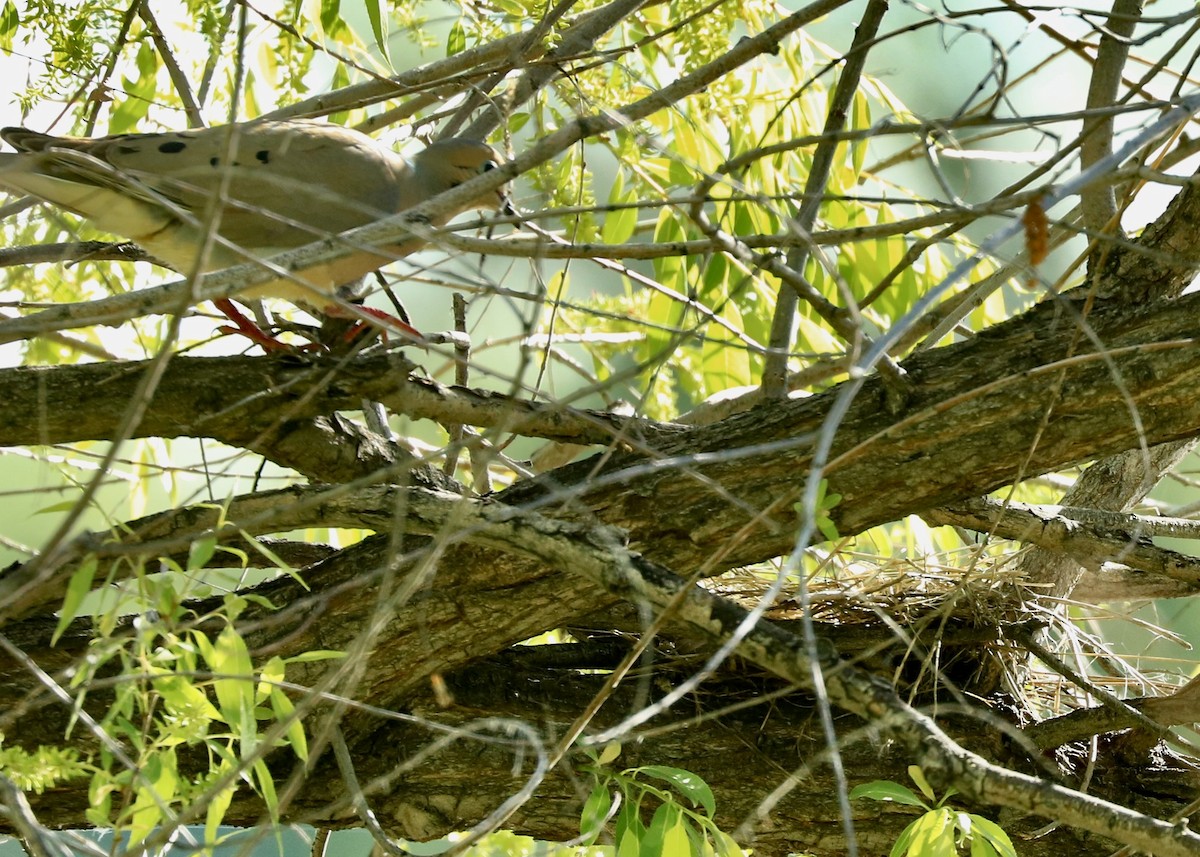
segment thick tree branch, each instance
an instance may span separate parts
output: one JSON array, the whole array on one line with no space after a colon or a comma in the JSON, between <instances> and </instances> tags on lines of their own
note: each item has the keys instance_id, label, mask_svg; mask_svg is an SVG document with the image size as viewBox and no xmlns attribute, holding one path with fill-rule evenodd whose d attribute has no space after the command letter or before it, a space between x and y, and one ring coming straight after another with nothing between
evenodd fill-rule
<instances>
[{"instance_id":1,"label":"thick tree branch","mask_svg":"<svg viewBox=\"0 0 1200 857\"><path fill-rule=\"evenodd\" d=\"M1012 502L1005 503L985 498L965 501L925 512L922 516L931 523L965 527L1004 538L1035 544L1046 550L1067 554L1073 562L1087 569L1096 570L1110 563L1176 581L1189 590L1200 588L1200 559L1154 545L1151 538L1167 521L1132 514L1057 506L1036 506ZM1187 525L1193 539L1200 536L1197 522L1178 522Z\"/></svg>"},{"instance_id":2,"label":"thick tree branch","mask_svg":"<svg viewBox=\"0 0 1200 857\"><path fill-rule=\"evenodd\" d=\"M76 263L84 261L120 261L129 262L156 261L136 245L129 242L81 241L0 248L0 267L47 263Z\"/></svg>"},{"instance_id":3,"label":"thick tree branch","mask_svg":"<svg viewBox=\"0 0 1200 857\"><path fill-rule=\"evenodd\" d=\"M914 382L911 411L898 422L882 407L884 393L876 379L864 383L837 432L828 474L831 489L844 498L829 514L843 535L960 499L983 494L1004 484L1106 454L1193 436L1200 430L1200 406L1193 393L1200 379L1194 319L1200 296L1189 296L1131 313L1120 307L1099 308L1086 320L1106 351L1072 345L1081 307L1070 301L1046 304L971 341L915 356L904 365ZM591 515L628 530L634 543L686 570L703 565L714 570L778 556L790 549L802 474L807 473L813 445L840 390L771 405L714 424L658 435L654 457L641 452L617 453L600 464L584 460L500 494L505 503L526 508L563 508L568 515ZM313 377L311 369L289 370L270 360L222 366L243 368L238 384L227 370L201 384L173 385L147 414L141 433L210 435L252 449L264 446L259 434L282 432L309 413L356 407L364 396L404 412L403 381L386 372L386 362L365 362L358 382L348 363L345 381L318 373L316 390L299 382ZM54 430L75 431L57 419L44 394L56 372L77 372L77 366L14 371L0 376L18 380L8 398L21 420L0 430L4 443L59 439ZM60 395L63 413L74 413L70 396ZM1051 431L1040 430L1046 411L1052 415ZM108 386L134 382L117 373Z\"/></svg>"},{"instance_id":4,"label":"thick tree branch","mask_svg":"<svg viewBox=\"0 0 1200 857\"><path fill-rule=\"evenodd\" d=\"M350 432L350 444L365 444L369 438L357 427L331 421L330 413L360 410L363 398L413 418L463 424L566 442L651 448L684 431L679 426L544 403L529 402L486 391L452 387L409 375L411 364L397 355L376 355L343 361L245 357L172 359L134 437L207 437L261 453L324 482L345 481L371 471L358 465L350 472L332 463L330 432ZM9 404L0 415L0 445L51 444L110 437L147 363L115 363L0 370L0 397ZM291 453L282 440L300 429L326 435L326 443L306 435ZM384 457L370 456L376 469L401 459L397 451Z\"/></svg>"},{"instance_id":5,"label":"thick tree branch","mask_svg":"<svg viewBox=\"0 0 1200 857\"><path fill-rule=\"evenodd\" d=\"M415 489L403 501L405 520L415 531L443 535L448 533L472 543L531 557L552 568L565 568L625 600L648 603L667 610L721 640L732 640L739 655L802 687L810 684L814 665L802 641L761 619L752 622L747 612L623 548L620 534L610 528L558 521L499 505L464 501L462 497ZM826 691L834 704L891 733L906 744L927 773L939 773L943 785L954 785L971 797L1053 818L1162 855L1200 854L1200 836L1089 796L999 768L958 746L930 720L902 703L890 686L841 661L830 645L817 650Z\"/></svg>"}]
</instances>

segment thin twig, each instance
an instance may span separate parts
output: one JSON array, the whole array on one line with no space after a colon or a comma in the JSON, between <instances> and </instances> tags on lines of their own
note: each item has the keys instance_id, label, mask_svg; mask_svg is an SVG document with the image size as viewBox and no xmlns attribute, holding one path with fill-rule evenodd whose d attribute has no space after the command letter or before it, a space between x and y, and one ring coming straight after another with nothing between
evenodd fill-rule
<instances>
[{"instance_id":1,"label":"thin twig","mask_svg":"<svg viewBox=\"0 0 1200 857\"><path fill-rule=\"evenodd\" d=\"M176 60L170 46L167 41L151 10L148 0L141 0L138 4L138 14L144 21L154 44L165 66L186 114L189 128L199 128L205 125L202 113L193 93L190 82Z\"/></svg>"},{"instance_id":2,"label":"thin twig","mask_svg":"<svg viewBox=\"0 0 1200 857\"><path fill-rule=\"evenodd\" d=\"M844 127L849 109L858 87L868 54L864 46L874 40L887 8L887 0L871 0L857 28L852 46L845 56L845 66L832 96L824 132L838 132ZM806 298L809 291L796 288L794 279L778 291L762 378L762 384L766 398L781 398L787 395L787 364L791 346L794 320L799 298ZM837 143L827 140L817 145L805 187L805 198L791 224L791 232L806 237L811 235L832 169ZM789 251L786 266L797 273L802 272L811 251L802 246ZM861 327L854 325L854 333L861 338ZM839 324L843 337L847 331L846 324ZM836 318L844 320L840 312Z\"/></svg>"}]
</instances>

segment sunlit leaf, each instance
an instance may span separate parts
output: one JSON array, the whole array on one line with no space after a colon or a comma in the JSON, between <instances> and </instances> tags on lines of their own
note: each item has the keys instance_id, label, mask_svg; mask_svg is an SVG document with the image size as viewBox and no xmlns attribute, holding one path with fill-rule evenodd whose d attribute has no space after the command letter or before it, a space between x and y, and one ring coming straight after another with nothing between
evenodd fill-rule
<instances>
[{"instance_id":1,"label":"sunlit leaf","mask_svg":"<svg viewBox=\"0 0 1200 857\"><path fill-rule=\"evenodd\" d=\"M933 800L936 795L927 780L922 769L916 765L908 765L907 772L910 777L922 792L928 799Z\"/></svg>"},{"instance_id":2,"label":"sunlit leaf","mask_svg":"<svg viewBox=\"0 0 1200 857\"><path fill-rule=\"evenodd\" d=\"M853 788L849 795L851 800L862 798L884 801L889 801L901 804L927 808L926 803L919 798L912 790L896 782L883 780L876 780Z\"/></svg>"},{"instance_id":3,"label":"sunlit leaf","mask_svg":"<svg viewBox=\"0 0 1200 857\"><path fill-rule=\"evenodd\" d=\"M622 749L622 744L617 741L609 741L604 747L598 757L598 763L601 765L609 765L619 757Z\"/></svg>"},{"instance_id":4,"label":"sunlit leaf","mask_svg":"<svg viewBox=\"0 0 1200 857\"><path fill-rule=\"evenodd\" d=\"M253 771L256 784L260 795L273 821L278 821L278 800L272 775L266 764L261 758L253 762Z\"/></svg>"},{"instance_id":5,"label":"sunlit leaf","mask_svg":"<svg viewBox=\"0 0 1200 857\"><path fill-rule=\"evenodd\" d=\"M221 824L236 792L236 786L229 786L219 790L212 795L205 814L205 843L215 842ZM223 766L216 769L222 770Z\"/></svg>"},{"instance_id":6,"label":"sunlit leaf","mask_svg":"<svg viewBox=\"0 0 1200 857\"><path fill-rule=\"evenodd\" d=\"M254 714L254 700L255 688L253 668L248 649L244 641L230 625L226 625L204 656L212 672L218 676L212 681L222 718L243 741L255 731ZM251 748L243 746L243 752L248 752ZM198 641L204 635L196 634Z\"/></svg>"},{"instance_id":7,"label":"sunlit leaf","mask_svg":"<svg viewBox=\"0 0 1200 857\"><path fill-rule=\"evenodd\" d=\"M382 0L363 0L374 39L385 61L390 64L390 59L388 45L388 31L387 4Z\"/></svg>"},{"instance_id":8,"label":"sunlit leaf","mask_svg":"<svg viewBox=\"0 0 1200 857\"><path fill-rule=\"evenodd\" d=\"M303 723L299 718L293 718L294 710L294 705L281 688L273 688L271 692L271 701L272 709L275 719L280 722L291 721L286 730L287 741L295 754L301 761L308 761L308 750L307 739Z\"/></svg>"},{"instance_id":9,"label":"sunlit leaf","mask_svg":"<svg viewBox=\"0 0 1200 857\"><path fill-rule=\"evenodd\" d=\"M673 825L666 829L663 838L661 851L662 857L691 857L693 852L687 826L682 817L678 817Z\"/></svg>"},{"instance_id":10,"label":"sunlit leaf","mask_svg":"<svg viewBox=\"0 0 1200 857\"><path fill-rule=\"evenodd\" d=\"M323 29L328 33L334 29L341 19L340 12L340 0L321 0L321 4L320 21Z\"/></svg>"},{"instance_id":11,"label":"sunlit leaf","mask_svg":"<svg viewBox=\"0 0 1200 857\"><path fill-rule=\"evenodd\" d=\"M1016 857L1015 847L1007 833L998 825L994 822L976 814L970 814L975 830L972 842L979 840L984 840L1002 857Z\"/></svg>"},{"instance_id":12,"label":"sunlit leaf","mask_svg":"<svg viewBox=\"0 0 1200 857\"><path fill-rule=\"evenodd\" d=\"M671 803L664 803L657 808L641 839L642 852L648 854L661 854L668 830L676 825L681 817L681 812L679 806Z\"/></svg>"},{"instance_id":13,"label":"sunlit leaf","mask_svg":"<svg viewBox=\"0 0 1200 857\"><path fill-rule=\"evenodd\" d=\"M628 240L634 233L638 219L638 209L632 205L636 200L636 194L624 191L619 172L609 196L609 204L613 208L606 213L601 233L601 240L608 244L619 244Z\"/></svg>"},{"instance_id":14,"label":"sunlit leaf","mask_svg":"<svg viewBox=\"0 0 1200 857\"><path fill-rule=\"evenodd\" d=\"M17 9L12 0L7 0L0 12L0 48L7 51L13 49L13 37L20 23L20 17Z\"/></svg>"},{"instance_id":15,"label":"sunlit leaf","mask_svg":"<svg viewBox=\"0 0 1200 857\"><path fill-rule=\"evenodd\" d=\"M452 56L462 52L466 47L466 35L461 20L456 20L451 27L447 39L446 56Z\"/></svg>"},{"instance_id":16,"label":"sunlit leaf","mask_svg":"<svg viewBox=\"0 0 1200 857\"><path fill-rule=\"evenodd\" d=\"M945 809L935 809L920 817L915 824L909 853L923 857L956 857L956 847L954 839L954 826L951 822L951 812Z\"/></svg>"}]
</instances>

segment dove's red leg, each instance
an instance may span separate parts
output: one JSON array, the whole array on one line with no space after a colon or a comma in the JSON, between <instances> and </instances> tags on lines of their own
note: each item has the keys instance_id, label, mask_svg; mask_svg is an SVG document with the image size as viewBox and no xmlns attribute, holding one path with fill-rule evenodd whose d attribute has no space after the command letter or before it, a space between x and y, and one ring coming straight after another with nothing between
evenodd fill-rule
<instances>
[{"instance_id":1,"label":"dove's red leg","mask_svg":"<svg viewBox=\"0 0 1200 857\"><path fill-rule=\"evenodd\" d=\"M249 318L229 299L214 299L213 305L232 322L233 327L221 327L218 331L228 334L235 334L244 336L261 347L267 352L296 351L293 347L281 342L265 332Z\"/></svg>"},{"instance_id":2,"label":"dove's red leg","mask_svg":"<svg viewBox=\"0 0 1200 857\"><path fill-rule=\"evenodd\" d=\"M348 341L360 333L364 327L376 326L383 330L385 337L388 332L398 333L417 342L424 342L424 337L418 330L402 320L382 310L364 306L359 306L353 311L337 304L326 307L324 311L326 315L336 318L357 319L358 323L348 331L345 337ZM359 317L359 313L365 314L378 321L379 325L372 325Z\"/></svg>"}]
</instances>

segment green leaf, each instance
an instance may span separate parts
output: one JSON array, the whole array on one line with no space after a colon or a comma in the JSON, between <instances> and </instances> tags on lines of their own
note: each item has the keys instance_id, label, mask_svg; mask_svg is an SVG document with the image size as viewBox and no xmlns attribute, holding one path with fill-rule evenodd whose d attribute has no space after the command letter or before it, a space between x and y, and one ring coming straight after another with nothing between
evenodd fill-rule
<instances>
[{"instance_id":1,"label":"green leaf","mask_svg":"<svg viewBox=\"0 0 1200 857\"><path fill-rule=\"evenodd\" d=\"M268 698L272 689L276 688L285 678L285 662L280 656L272 656L262 668L259 674L259 680L256 690L255 700L256 704L260 704Z\"/></svg>"},{"instance_id":2,"label":"green leaf","mask_svg":"<svg viewBox=\"0 0 1200 857\"><path fill-rule=\"evenodd\" d=\"M883 801L888 801L922 808L927 810L931 808L924 802L910 789L898 783L891 781L877 780L855 787L850 793L850 799L866 798Z\"/></svg>"},{"instance_id":3,"label":"green leaf","mask_svg":"<svg viewBox=\"0 0 1200 857\"><path fill-rule=\"evenodd\" d=\"M691 857L692 853L691 843L686 823L680 815L674 824L665 831L663 839L661 853L662 857Z\"/></svg>"},{"instance_id":4,"label":"green leaf","mask_svg":"<svg viewBox=\"0 0 1200 857\"><path fill-rule=\"evenodd\" d=\"M210 535L193 541L189 547L187 566L188 571L199 570L205 568L215 552L217 544L216 535Z\"/></svg>"},{"instance_id":5,"label":"green leaf","mask_svg":"<svg viewBox=\"0 0 1200 857\"><path fill-rule=\"evenodd\" d=\"M140 121L147 115L150 105L156 102L157 97L159 57L151 40L148 39L142 42L135 56L136 74L132 77L126 76L122 78L126 97L117 99L110 114L108 130L114 133L123 133L135 130Z\"/></svg>"},{"instance_id":6,"label":"green leaf","mask_svg":"<svg viewBox=\"0 0 1200 857\"><path fill-rule=\"evenodd\" d=\"M708 815L712 816L715 812L715 799L711 789L705 781L695 774L689 771L669 766L645 766L634 770L643 775L664 780L672 784L678 792L690 799L693 803L704 807Z\"/></svg>"},{"instance_id":7,"label":"green leaf","mask_svg":"<svg viewBox=\"0 0 1200 857\"><path fill-rule=\"evenodd\" d=\"M447 56L452 56L462 52L466 47L466 35L465 30L462 25L461 19L455 21L450 30L448 35L446 53Z\"/></svg>"},{"instance_id":8,"label":"green leaf","mask_svg":"<svg viewBox=\"0 0 1200 857\"><path fill-rule=\"evenodd\" d=\"M625 243L633 234L637 225L638 209L631 204L637 201L637 195L631 191L627 192L624 187L624 175L619 170L615 176L608 197L608 204L613 208L606 213L600 239L605 243L614 244Z\"/></svg>"},{"instance_id":9,"label":"green leaf","mask_svg":"<svg viewBox=\"0 0 1200 857\"><path fill-rule=\"evenodd\" d=\"M221 631L215 642L204 656L212 672L221 676L212 681L222 718L243 743L242 751L247 754L252 748L256 731L256 724L254 720L254 703L255 687L253 667L246 644L230 624Z\"/></svg>"},{"instance_id":10,"label":"green leaf","mask_svg":"<svg viewBox=\"0 0 1200 857\"><path fill-rule=\"evenodd\" d=\"M628 830L618 839L617 857L640 857L641 853L641 847L640 842L636 834Z\"/></svg>"},{"instance_id":11,"label":"green leaf","mask_svg":"<svg viewBox=\"0 0 1200 857\"><path fill-rule=\"evenodd\" d=\"M726 328L714 322L707 326L706 337L701 350L701 367L705 390L708 395L735 387L748 386L753 382L749 352ZM744 326L740 312L732 301L725 301L719 315L729 323L729 327L740 331Z\"/></svg>"},{"instance_id":12,"label":"green leaf","mask_svg":"<svg viewBox=\"0 0 1200 857\"><path fill-rule=\"evenodd\" d=\"M687 293L686 270L683 257L665 256L653 260L652 264L657 278L662 284L670 288ZM654 244L669 244L683 241L687 236L672 210L666 208L660 213L654 234Z\"/></svg>"},{"instance_id":13,"label":"green leaf","mask_svg":"<svg viewBox=\"0 0 1200 857\"><path fill-rule=\"evenodd\" d=\"M912 822L901 832L889 853L889 857L902 857L907 854L911 845L920 817Z\"/></svg>"},{"instance_id":14,"label":"green leaf","mask_svg":"<svg viewBox=\"0 0 1200 857\"><path fill-rule=\"evenodd\" d=\"M621 743L616 741L610 741L604 747L597 759L598 764L603 765L609 765L619 757L622 749Z\"/></svg>"},{"instance_id":15,"label":"green leaf","mask_svg":"<svg viewBox=\"0 0 1200 857\"><path fill-rule=\"evenodd\" d=\"M120 786L102 769L92 779L88 787L88 807L85 813L86 820L97 827L112 827L113 821L111 813L113 795L121 791Z\"/></svg>"},{"instance_id":16,"label":"green leaf","mask_svg":"<svg viewBox=\"0 0 1200 857\"><path fill-rule=\"evenodd\" d=\"M365 6L369 21L376 43L385 61L391 65L387 42L388 37L387 30L386 4L380 0L364 0Z\"/></svg>"},{"instance_id":17,"label":"green leaf","mask_svg":"<svg viewBox=\"0 0 1200 857\"><path fill-rule=\"evenodd\" d=\"M651 855L661 855L668 830L678 823L681 816L681 811L679 805L671 803L664 803L658 807L653 816L651 822L641 840L641 853Z\"/></svg>"},{"instance_id":18,"label":"green leaf","mask_svg":"<svg viewBox=\"0 0 1200 857\"><path fill-rule=\"evenodd\" d=\"M253 765L253 771L263 803L267 807L273 823L278 823L278 800L272 776L264 760L258 758Z\"/></svg>"},{"instance_id":19,"label":"green leaf","mask_svg":"<svg viewBox=\"0 0 1200 857\"><path fill-rule=\"evenodd\" d=\"M969 814L976 830L971 840L984 839L1003 857L1016 857L1016 852L1010 837L999 825L988 819L975 814Z\"/></svg>"},{"instance_id":20,"label":"green leaf","mask_svg":"<svg viewBox=\"0 0 1200 857\"><path fill-rule=\"evenodd\" d=\"M247 532L241 531L241 536L277 569L290 577L306 589L310 589L296 570L268 547L262 540L251 537Z\"/></svg>"},{"instance_id":21,"label":"green leaf","mask_svg":"<svg viewBox=\"0 0 1200 857\"><path fill-rule=\"evenodd\" d=\"M95 573L98 567L98 559L94 556L89 554L71 576L60 612L60 616L51 640L51 646L55 645L67 626L73 621L84 598L90 593Z\"/></svg>"},{"instance_id":22,"label":"green leaf","mask_svg":"<svg viewBox=\"0 0 1200 857\"><path fill-rule=\"evenodd\" d=\"M619 854L624 854L627 842L633 843L633 849L632 854L636 856L639 852L640 846L646 835L646 829L640 818L640 809L637 803L628 799L618 814L614 829L614 836L619 845Z\"/></svg>"},{"instance_id":23,"label":"green leaf","mask_svg":"<svg viewBox=\"0 0 1200 857\"><path fill-rule=\"evenodd\" d=\"M229 623L235 622L240 614L247 606L247 600L242 594L234 592L229 592L222 599L224 612Z\"/></svg>"},{"instance_id":24,"label":"green leaf","mask_svg":"<svg viewBox=\"0 0 1200 857\"><path fill-rule=\"evenodd\" d=\"M205 827L205 841L210 844L216 840L220 826L236 792L236 786L229 786L212 795L206 810ZM228 766L223 763L214 769L214 773L227 771Z\"/></svg>"},{"instance_id":25,"label":"green leaf","mask_svg":"<svg viewBox=\"0 0 1200 857\"><path fill-rule=\"evenodd\" d=\"M295 754L301 761L308 761L308 751L306 735L300 718L294 718L286 730L287 741ZM272 688L270 696L273 715L277 721L284 722L293 716L294 710L294 705L281 688Z\"/></svg>"},{"instance_id":26,"label":"green leaf","mask_svg":"<svg viewBox=\"0 0 1200 857\"><path fill-rule=\"evenodd\" d=\"M716 843L716 851L719 857L743 857L743 851L733 838L723 831L713 829L711 833Z\"/></svg>"},{"instance_id":27,"label":"green leaf","mask_svg":"<svg viewBox=\"0 0 1200 857\"><path fill-rule=\"evenodd\" d=\"M911 765L907 767L907 772L911 778L925 796L932 801L935 797L935 794L928 782L921 768L916 765Z\"/></svg>"},{"instance_id":28,"label":"green leaf","mask_svg":"<svg viewBox=\"0 0 1200 857\"><path fill-rule=\"evenodd\" d=\"M970 840L970 853L971 857L998 857L996 850L989 844L987 840L981 837L972 837Z\"/></svg>"},{"instance_id":29,"label":"green leaf","mask_svg":"<svg viewBox=\"0 0 1200 857\"><path fill-rule=\"evenodd\" d=\"M36 515L68 512L76 506L77 501L72 499L36 509L32 514Z\"/></svg>"},{"instance_id":30,"label":"green leaf","mask_svg":"<svg viewBox=\"0 0 1200 857\"><path fill-rule=\"evenodd\" d=\"M328 33L336 28L341 21L340 10L340 0L321 0L320 22L323 30Z\"/></svg>"},{"instance_id":31,"label":"green leaf","mask_svg":"<svg viewBox=\"0 0 1200 857\"><path fill-rule=\"evenodd\" d=\"M342 659L346 657L346 652L337 650L311 650L300 654L286 658L284 663L305 663L336 659Z\"/></svg>"},{"instance_id":32,"label":"green leaf","mask_svg":"<svg viewBox=\"0 0 1200 857\"><path fill-rule=\"evenodd\" d=\"M264 596L253 593L247 593L243 596L248 603L257 605L268 611L273 611L279 609L276 605Z\"/></svg>"},{"instance_id":33,"label":"green leaf","mask_svg":"<svg viewBox=\"0 0 1200 857\"><path fill-rule=\"evenodd\" d=\"M646 304L646 337L639 349L638 360L645 362L661 360L677 348L675 331L682 326L687 307L668 294L656 291L650 297ZM681 272L681 278L687 276Z\"/></svg>"},{"instance_id":34,"label":"green leaf","mask_svg":"<svg viewBox=\"0 0 1200 857\"><path fill-rule=\"evenodd\" d=\"M170 806L175 798L180 782L177 771L176 756L173 750L160 748L157 752L147 757L135 785L135 797L128 829L130 847L140 842L163 820L162 806Z\"/></svg>"},{"instance_id":35,"label":"green leaf","mask_svg":"<svg viewBox=\"0 0 1200 857\"><path fill-rule=\"evenodd\" d=\"M11 50L13 46L13 36L20 23L20 17L17 9L12 0L8 0L0 12L0 49L7 51Z\"/></svg>"},{"instance_id":36,"label":"green leaf","mask_svg":"<svg viewBox=\"0 0 1200 857\"><path fill-rule=\"evenodd\" d=\"M601 781L595 786L585 801L581 812L580 829L580 840L582 845L589 845L593 844L602 831L612 805L612 798L607 781Z\"/></svg>"},{"instance_id":37,"label":"green leaf","mask_svg":"<svg viewBox=\"0 0 1200 857\"><path fill-rule=\"evenodd\" d=\"M249 560L247 552L238 548L226 545L217 545L218 550L233 557L235 561L228 564L233 567L238 568L246 568ZM253 542L258 541L254 539L249 540Z\"/></svg>"},{"instance_id":38,"label":"green leaf","mask_svg":"<svg viewBox=\"0 0 1200 857\"><path fill-rule=\"evenodd\" d=\"M853 112L852 127L856 129L865 129L871 127L870 103L864 92L858 91L854 97L852 107ZM866 159L868 147L866 141L860 141L852 144L852 160L853 172L856 177L861 173Z\"/></svg>"},{"instance_id":39,"label":"green leaf","mask_svg":"<svg viewBox=\"0 0 1200 857\"><path fill-rule=\"evenodd\" d=\"M220 713L211 703L206 695L188 677L169 673L154 678L151 683L170 713L175 715L212 720L220 720Z\"/></svg>"},{"instance_id":40,"label":"green leaf","mask_svg":"<svg viewBox=\"0 0 1200 857\"><path fill-rule=\"evenodd\" d=\"M945 809L936 809L927 813L917 820L914 827L913 837L909 853L923 857L956 857L956 848L954 838L955 828L951 820L951 812Z\"/></svg>"}]
</instances>

